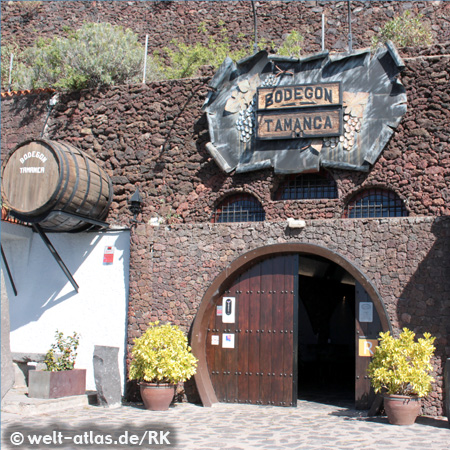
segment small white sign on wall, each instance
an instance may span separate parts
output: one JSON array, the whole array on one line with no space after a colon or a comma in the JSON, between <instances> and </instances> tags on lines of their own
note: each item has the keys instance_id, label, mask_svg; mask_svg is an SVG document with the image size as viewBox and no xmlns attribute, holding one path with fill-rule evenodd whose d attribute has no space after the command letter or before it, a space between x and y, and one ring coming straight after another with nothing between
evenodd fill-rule
<instances>
[{"instance_id":1,"label":"small white sign on wall","mask_svg":"<svg viewBox=\"0 0 450 450\"><path fill-rule=\"evenodd\" d=\"M212 335L211 338L211 345L219 345L219 335Z\"/></svg>"},{"instance_id":2,"label":"small white sign on wall","mask_svg":"<svg viewBox=\"0 0 450 450\"><path fill-rule=\"evenodd\" d=\"M222 348L235 348L235 335L233 334L227 333L223 333L222 340Z\"/></svg>"},{"instance_id":3,"label":"small white sign on wall","mask_svg":"<svg viewBox=\"0 0 450 450\"><path fill-rule=\"evenodd\" d=\"M222 322L225 323L235 323L235 297L225 297L223 298L222 307Z\"/></svg>"},{"instance_id":4,"label":"small white sign on wall","mask_svg":"<svg viewBox=\"0 0 450 450\"><path fill-rule=\"evenodd\" d=\"M373 303L371 302L361 302L359 305L359 321L362 322L373 322Z\"/></svg>"}]
</instances>

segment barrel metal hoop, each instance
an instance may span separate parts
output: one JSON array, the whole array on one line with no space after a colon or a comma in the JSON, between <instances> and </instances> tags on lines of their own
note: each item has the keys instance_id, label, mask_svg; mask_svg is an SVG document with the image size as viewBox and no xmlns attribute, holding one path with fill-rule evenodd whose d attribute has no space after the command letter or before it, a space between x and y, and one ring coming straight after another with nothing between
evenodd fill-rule
<instances>
[{"instance_id":1,"label":"barrel metal hoop","mask_svg":"<svg viewBox=\"0 0 450 450\"><path fill-rule=\"evenodd\" d=\"M72 147L63 142L59 142L62 146L66 148L72 157L73 163L74 161L76 175L75 179L75 183L74 183L72 192L69 199L65 203L61 210L64 211L68 206L72 204L72 201L78 189L79 181L79 167L75 156L73 150L72 152ZM70 179L68 175L67 180ZM67 166L69 170L69 165L67 165Z\"/></svg>"},{"instance_id":2,"label":"barrel metal hoop","mask_svg":"<svg viewBox=\"0 0 450 450\"><path fill-rule=\"evenodd\" d=\"M108 210L112 200L112 194L111 196L112 191L112 187L110 178L107 176L108 184L108 200L105 206L99 215L103 220L106 216ZM104 180L102 176L100 176L100 182L99 197L97 203L97 205L100 201L102 192L103 192L103 188Z\"/></svg>"},{"instance_id":3,"label":"barrel metal hoop","mask_svg":"<svg viewBox=\"0 0 450 450\"><path fill-rule=\"evenodd\" d=\"M97 165L99 172L98 171L100 182L100 186L98 190L98 196L97 201L90 210L90 215L97 207L101 201L103 190L104 179L102 175L102 171L105 173L108 184L108 200L105 206L102 210L100 214L95 214L102 219L106 216L112 201L113 196L111 194L113 191L112 183L110 177L102 170L100 166ZM88 164L85 165L88 166Z\"/></svg>"},{"instance_id":4,"label":"barrel metal hoop","mask_svg":"<svg viewBox=\"0 0 450 450\"><path fill-rule=\"evenodd\" d=\"M63 152L58 148L58 144L62 143L58 141L54 141L51 147L55 152L58 158L60 171L60 175L58 183L59 194L56 199L55 204L59 203L66 192L69 181L69 172L68 161L65 152ZM66 177L63 177L63 170L67 170L68 174ZM61 189L61 184L62 178L65 178L63 187Z\"/></svg>"},{"instance_id":5,"label":"barrel metal hoop","mask_svg":"<svg viewBox=\"0 0 450 450\"><path fill-rule=\"evenodd\" d=\"M72 153L65 143L61 141L53 141L53 146L55 150L61 156L60 161L64 160L64 167L66 173L64 186L55 204L59 204L67 190L68 185L70 180L70 168L69 163L66 152L61 150L58 145L65 148L69 150L73 157ZM59 231L60 227L70 220L66 220L54 225L43 225L47 231ZM69 205L72 199L77 187L78 179L78 173L77 173L75 186L72 194L69 200L65 202L65 204L62 208L62 210ZM45 221L50 219L52 215L52 209L46 214ZM76 225L72 225L71 228L77 227ZM39 222L43 222L44 220L40 220Z\"/></svg>"},{"instance_id":6,"label":"barrel metal hoop","mask_svg":"<svg viewBox=\"0 0 450 450\"><path fill-rule=\"evenodd\" d=\"M99 178L100 186L98 190L98 195L96 203L92 207L88 214L89 215L93 215L93 213L97 207L101 202L102 195L103 191L103 186L104 180L102 174L102 169L97 164ZM103 219L106 215L112 201L112 194L111 196L112 188L112 184L109 176L105 173L107 177L108 183L108 202L102 210L100 214L94 214ZM91 173L89 161L92 161L92 159L88 157L81 152L82 155L85 161L85 165L87 169L88 175L88 183L86 197L89 190L91 175Z\"/></svg>"},{"instance_id":7,"label":"barrel metal hoop","mask_svg":"<svg viewBox=\"0 0 450 450\"><path fill-rule=\"evenodd\" d=\"M79 213L81 209L84 205L88 196L90 190L91 178L91 172L89 162L89 158L84 154L85 153L80 151L80 155L81 155L85 163L86 170L87 174L87 182L86 191L82 201L78 208L76 209L76 213ZM91 213L92 212L92 208L90 212Z\"/></svg>"},{"instance_id":8,"label":"barrel metal hoop","mask_svg":"<svg viewBox=\"0 0 450 450\"><path fill-rule=\"evenodd\" d=\"M84 154L85 153L80 151L80 153L84 160L87 174L87 181L86 192L82 202L81 203L79 207L78 209L77 207L76 213L79 213L81 207L84 206L86 200L90 190L91 178L91 171L89 161L91 160ZM74 230L77 231L87 231L95 227L95 225L91 223L80 229L82 230ZM93 209L94 211L94 205L88 213L88 216L92 215Z\"/></svg>"},{"instance_id":9,"label":"barrel metal hoop","mask_svg":"<svg viewBox=\"0 0 450 450\"><path fill-rule=\"evenodd\" d=\"M54 192L49 201L48 204L52 202L55 200L54 204L57 204L60 200L63 194L61 192L59 196L56 194L58 193L63 179L63 175L62 170L59 170L59 174L58 178L57 187ZM43 139L39 140L41 141L50 147L50 148L54 153L57 158L58 166L59 169L61 169L61 164L62 162L60 154L61 153L59 149L55 148L56 146L50 141ZM67 184L67 182L66 181L64 188L65 191Z\"/></svg>"},{"instance_id":10,"label":"barrel metal hoop","mask_svg":"<svg viewBox=\"0 0 450 450\"><path fill-rule=\"evenodd\" d=\"M108 186L108 194L109 192L107 204L105 206L100 216L100 217L105 218L112 202L113 198L113 189L112 182L109 176L107 176Z\"/></svg>"},{"instance_id":11,"label":"barrel metal hoop","mask_svg":"<svg viewBox=\"0 0 450 450\"><path fill-rule=\"evenodd\" d=\"M60 210L65 211L67 207L71 205L74 197L77 192L79 183L79 167L75 156L71 146L59 140L59 144L66 148L72 157L74 163L76 175L75 180L70 198L68 199ZM68 216L67 219L58 224L58 226L64 225L66 223L72 221ZM66 152L63 152L67 162L68 160L66 157ZM71 175L68 174L67 179L67 183ZM69 164L66 165L69 171Z\"/></svg>"},{"instance_id":12,"label":"barrel metal hoop","mask_svg":"<svg viewBox=\"0 0 450 450\"><path fill-rule=\"evenodd\" d=\"M98 195L96 204L95 205L92 209L96 208L99 204L100 202L103 190L103 176L102 178L101 174L99 170L100 180L100 187L98 191Z\"/></svg>"},{"instance_id":13,"label":"barrel metal hoop","mask_svg":"<svg viewBox=\"0 0 450 450\"><path fill-rule=\"evenodd\" d=\"M100 202L102 193L102 189L103 179L101 175L100 168L101 167L98 167L99 171L100 186L98 190L98 196L96 201L93 205L89 213L90 214L92 214L95 209L96 209Z\"/></svg>"}]
</instances>

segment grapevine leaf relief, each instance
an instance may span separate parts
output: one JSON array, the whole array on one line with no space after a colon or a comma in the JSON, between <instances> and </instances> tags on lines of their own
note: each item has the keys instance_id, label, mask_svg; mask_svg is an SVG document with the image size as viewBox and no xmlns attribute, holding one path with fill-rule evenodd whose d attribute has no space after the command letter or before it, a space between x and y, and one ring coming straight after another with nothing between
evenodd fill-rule
<instances>
[{"instance_id":1,"label":"grapevine leaf relief","mask_svg":"<svg viewBox=\"0 0 450 450\"><path fill-rule=\"evenodd\" d=\"M246 109L251 103L256 93L256 90L260 83L259 74L254 74L250 79L241 81L237 86L237 88L231 92L231 95L227 102L225 106L225 111L232 113L238 113L238 112Z\"/></svg>"},{"instance_id":2,"label":"grapevine leaf relief","mask_svg":"<svg viewBox=\"0 0 450 450\"><path fill-rule=\"evenodd\" d=\"M324 140L324 146L334 148L340 145L343 150L350 151L357 142L357 136L361 128L362 121L369 97L369 92L358 92L354 93L345 91L343 95L344 116L343 117L344 124L343 135L338 137L326 138Z\"/></svg>"},{"instance_id":3,"label":"grapevine leaf relief","mask_svg":"<svg viewBox=\"0 0 450 450\"><path fill-rule=\"evenodd\" d=\"M366 106L369 98L369 92L359 92L355 93L349 92L344 92L343 97L344 113L353 117L358 117L356 118L362 119L364 112Z\"/></svg>"}]
</instances>

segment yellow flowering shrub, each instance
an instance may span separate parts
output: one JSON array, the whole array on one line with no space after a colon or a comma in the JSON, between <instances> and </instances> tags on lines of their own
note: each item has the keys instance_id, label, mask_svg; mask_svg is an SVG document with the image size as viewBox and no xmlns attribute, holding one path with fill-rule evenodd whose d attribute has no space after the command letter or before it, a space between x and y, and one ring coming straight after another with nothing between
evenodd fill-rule
<instances>
[{"instance_id":1,"label":"yellow flowering shrub","mask_svg":"<svg viewBox=\"0 0 450 450\"><path fill-rule=\"evenodd\" d=\"M431 337L430 333L424 333L424 337L415 341L415 333L405 327L397 340L388 332L380 333L379 345L375 349L373 359L368 368L369 377L376 393L381 392L389 394L426 396L432 389L431 383L435 380L430 374L432 370L431 359L435 350L433 343L436 337Z\"/></svg>"},{"instance_id":2,"label":"yellow flowering shrub","mask_svg":"<svg viewBox=\"0 0 450 450\"><path fill-rule=\"evenodd\" d=\"M183 332L175 325L170 324L160 325L157 321L149 324L149 327L141 337L134 340L134 345L132 351L132 359L129 374L129 378L139 380L139 381L169 383L175 384L181 381L186 381L196 372L197 360L191 352L187 339Z\"/></svg>"}]
</instances>

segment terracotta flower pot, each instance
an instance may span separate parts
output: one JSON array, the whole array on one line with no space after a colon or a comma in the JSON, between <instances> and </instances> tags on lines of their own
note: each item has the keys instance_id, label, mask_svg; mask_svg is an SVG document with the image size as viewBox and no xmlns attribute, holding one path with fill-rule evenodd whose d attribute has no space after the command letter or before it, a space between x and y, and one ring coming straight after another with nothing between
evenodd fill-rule
<instances>
[{"instance_id":1,"label":"terracotta flower pot","mask_svg":"<svg viewBox=\"0 0 450 450\"><path fill-rule=\"evenodd\" d=\"M173 399L175 392L175 385L167 383L154 383L140 382L140 391L143 402L146 409L156 411L164 411L168 409Z\"/></svg>"},{"instance_id":2,"label":"terracotta flower pot","mask_svg":"<svg viewBox=\"0 0 450 450\"><path fill-rule=\"evenodd\" d=\"M414 424L416 419L420 412L421 408L421 398L414 396L392 395L386 394L383 396L384 400L384 407L390 423L396 425L410 425Z\"/></svg>"}]
</instances>

